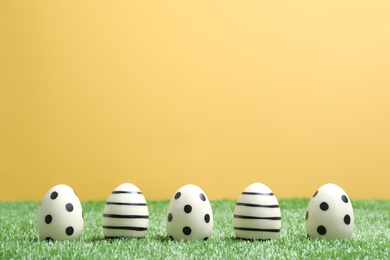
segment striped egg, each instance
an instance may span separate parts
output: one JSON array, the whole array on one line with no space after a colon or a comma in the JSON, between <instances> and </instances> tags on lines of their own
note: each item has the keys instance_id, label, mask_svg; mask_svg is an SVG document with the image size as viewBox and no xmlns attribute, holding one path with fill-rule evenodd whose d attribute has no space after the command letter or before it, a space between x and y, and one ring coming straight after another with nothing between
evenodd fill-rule
<instances>
[{"instance_id":1,"label":"striped egg","mask_svg":"<svg viewBox=\"0 0 390 260\"><path fill-rule=\"evenodd\" d=\"M106 238L133 237L145 237L149 223L149 215L146 200L139 188L132 184L128 183L124 183L115 188L108 198L103 213L102 224L104 236Z\"/></svg>"},{"instance_id":2,"label":"striped egg","mask_svg":"<svg viewBox=\"0 0 390 260\"><path fill-rule=\"evenodd\" d=\"M242 239L272 239L278 237L281 229L281 214L278 201L269 187L261 183L253 183L244 190L237 201L234 211L234 228L236 237Z\"/></svg>"}]
</instances>

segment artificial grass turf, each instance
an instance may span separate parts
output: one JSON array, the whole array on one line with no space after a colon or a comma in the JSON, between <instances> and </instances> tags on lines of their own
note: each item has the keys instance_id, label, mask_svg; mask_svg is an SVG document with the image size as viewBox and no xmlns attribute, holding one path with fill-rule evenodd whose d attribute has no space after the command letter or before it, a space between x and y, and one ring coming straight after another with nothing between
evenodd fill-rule
<instances>
[{"instance_id":1,"label":"artificial grass turf","mask_svg":"<svg viewBox=\"0 0 390 260\"><path fill-rule=\"evenodd\" d=\"M0 259L13 259L29 258L33 259L50 258L79 259L110 259L114 258L125 259L337 259L390 259L390 201L372 200L363 201L359 200L353 201L355 220L355 229L351 240L333 241L314 239L307 239L305 228L305 214L309 199L279 199L282 216L282 229L279 238L273 240L261 241L239 240L234 238L233 220L234 200L211 200L214 217L213 235L206 241L170 241L167 236L165 226L166 212L170 201L148 201L149 212L150 216L148 233L145 238L130 238L111 240L104 240L101 224L103 208L105 203L101 201L88 201L82 202L85 220L83 233L79 239L74 241L39 241L37 230L37 216L40 203L36 202L0 202Z\"/></svg>"}]
</instances>

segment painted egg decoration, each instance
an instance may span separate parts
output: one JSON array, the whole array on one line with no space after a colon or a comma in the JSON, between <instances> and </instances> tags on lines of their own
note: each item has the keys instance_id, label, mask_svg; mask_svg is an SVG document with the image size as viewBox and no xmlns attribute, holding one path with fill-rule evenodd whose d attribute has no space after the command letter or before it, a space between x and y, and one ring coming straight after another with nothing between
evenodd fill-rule
<instances>
[{"instance_id":1,"label":"painted egg decoration","mask_svg":"<svg viewBox=\"0 0 390 260\"><path fill-rule=\"evenodd\" d=\"M233 223L236 237L242 239L263 239L261 240L277 238L279 236L281 228L281 213L278 201L277 199L269 187L261 183L254 183L245 188L239 197L234 210Z\"/></svg>"},{"instance_id":2,"label":"painted egg decoration","mask_svg":"<svg viewBox=\"0 0 390 260\"><path fill-rule=\"evenodd\" d=\"M80 237L83 229L84 221L82 211L82 207L79 199L72 188L64 184L60 184L51 188L45 195L41 203L38 214L38 231L40 240L74 240Z\"/></svg>"},{"instance_id":3,"label":"painted egg decoration","mask_svg":"<svg viewBox=\"0 0 390 260\"><path fill-rule=\"evenodd\" d=\"M322 238L331 240L338 239L347 239L351 237L354 229L354 216L352 204L346 192L336 184L329 183L320 187L314 194L309 203L306 213L306 229L308 237L315 238Z\"/></svg>"},{"instance_id":4,"label":"painted egg decoration","mask_svg":"<svg viewBox=\"0 0 390 260\"><path fill-rule=\"evenodd\" d=\"M135 237L144 237L146 236L149 224L149 213L146 200L140 189L135 185L128 183L123 183L114 189L107 200L104 208L102 220L102 226L105 239L106 238Z\"/></svg>"},{"instance_id":5,"label":"painted egg decoration","mask_svg":"<svg viewBox=\"0 0 390 260\"><path fill-rule=\"evenodd\" d=\"M178 189L170 201L168 208L166 220L166 227L168 235L171 240L206 240L211 236L213 227L213 216L211 204L203 190L199 187L193 184L187 184Z\"/></svg>"}]
</instances>

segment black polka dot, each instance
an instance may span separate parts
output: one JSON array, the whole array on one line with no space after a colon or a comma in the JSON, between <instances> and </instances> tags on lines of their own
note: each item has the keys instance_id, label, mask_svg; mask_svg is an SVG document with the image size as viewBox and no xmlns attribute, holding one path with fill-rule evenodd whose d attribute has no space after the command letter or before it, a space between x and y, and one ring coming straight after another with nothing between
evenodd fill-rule
<instances>
[{"instance_id":1,"label":"black polka dot","mask_svg":"<svg viewBox=\"0 0 390 260\"><path fill-rule=\"evenodd\" d=\"M72 212L74 208L72 204L71 203L67 203L65 207L67 208L65 209L69 212Z\"/></svg>"},{"instance_id":2,"label":"black polka dot","mask_svg":"<svg viewBox=\"0 0 390 260\"><path fill-rule=\"evenodd\" d=\"M206 237L202 240L207 241L208 239L208 237Z\"/></svg>"},{"instance_id":3,"label":"black polka dot","mask_svg":"<svg viewBox=\"0 0 390 260\"><path fill-rule=\"evenodd\" d=\"M181 195L181 192L177 192L174 197L175 199L179 199Z\"/></svg>"},{"instance_id":4,"label":"black polka dot","mask_svg":"<svg viewBox=\"0 0 390 260\"><path fill-rule=\"evenodd\" d=\"M184 210L186 213L190 213L192 210L192 206L187 204L186 206L185 204Z\"/></svg>"},{"instance_id":5,"label":"black polka dot","mask_svg":"<svg viewBox=\"0 0 390 260\"><path fill-rule=\"evenodd\" d=\"M51 193L50 198L54 200L55 199L58 197L58 193L55 191Z\"/></svg>"},{"instance_id":6,"label":"black polka dot","mask_svg":"<svg viewBox=\"0 0 390 260\"><path fill-rule=\"evenodd\" d=\"M209 214L205 214L204 219L206 223L209 223L210 221L210 215Z\"/></svg>"},{"instance_id":7,"label":"black polka dot","mask_svg":"<svg viewBox=\"0 0 390 260\"><path fill-rule=\"evenodd\" d=\"M306 211L306 220L307 220L309 215L308 211Z\"/></svg>"},{"instance_id":8,"label":"black polka dot","mask_svg":"<svg viewBox=\"0 0 390 260\"><path fill-rule=\"evenodd\" d=\"M321 225L322 226L318 226L317 230L318 234L323 235L327 234L326 233L326 228L325 227Z\"/></svg>"},{"instance_id":9,"label":"black polka dot","mask_svg":"<svg viewBox=\"0 0 390 260\"><path fill-rule=\"evenodd\" d=\"M45 219L45 223L48 224L50 224L52 221L52 216L50 215L46 215Z\"/></svg>"},{"instance_id":10,"label":"black polka dot","mask_svg":"<svg viewBox=\"0 0 390 260\"><path fill-rule=\"evenodd\" d=\"M344 219L344 223L348 225L350 224L351 220L350 216L348 215L349 214L345 215Z\"/></svg>"},{"instance_id":11,"label":"black polka dot","mask_svg":"<svg viewBox=\"0 0 390 260\"><path fill-rule=\"evenodd\" d=\"M171 236L169 236L169 238L171 241L175 239Z\"/></svg>"},{"instance_id":12,"label":"black polka dot","mask_svg":"<svg viewBox=\"0 0 390 260\"><path fill-rule=\"evenodd\" d=\"M349 200L348 200L347 196L343 195L342 194L341 198L343 202L348 203Z\"/></svg>"},{"instance_id":13,"label":"black polka dot","mask_svg":"<svg viewBox=\"0 0 390 260\"><path fill-rule=\"evenodd\" d=\"M318 194L318 190L313 194L313 198L314 197Z\"/></svg>"},{"instance_id":14,"label":"black polka dot","mask_svg":"<svg viewBox=\"0 0 390 260\"><path fill-rule=\"evenodd\" d=\"M325 211L329 209L329 205L325 202L322 202L320 205L321 210Z\"/></svg>"},{"instance_id":15,"label":"black polka dot","mask_svg":"<svg viewBox=\"0 0 390 260\"><path fill-rule=\"evenodd\" d=\"M183 233L186 235L190 235L192 231L190 227L187 226L183 228Z\"/></svg>"},{"instance_id":16,"label":"black polka dot","mask_svg":"<svg viewBox=\"0 0 390 260\"><path fill-rule=\"evenodd\" d=\"M45 240L48 241L55 241L50 237L46 237Z\"/></svg>"},{"instance_id":17,"label":"black polka dot","mask_svg":"<svg viewBox=\"0 0 390 260\"><path fill-rule=\"evenodd\" d=\"M74 231L73 227L70 226L66 228L66 233L69 237L70 236L74 233Z\"/></svg>"},{"instance_id":18,"label":"black polka dot","mask_svg":"<svg viewBox=\"0 0 390 260\"><path fill-rule=\"evenodd\" d=\"M171 222L173 218L172 214L170 213L169 213L167 218L168 222Z\"/></svg>"},{"instance_id":19,"label":"black polka dot","mask_svg":"<svg viewBox=\"0 0 390 260\"><path fill-rule=\"evenodd\" d=\"M204 194L202 193L200 193L199 196L202 201L206 201L206 198Z\"/></svg>"}]
</instances>

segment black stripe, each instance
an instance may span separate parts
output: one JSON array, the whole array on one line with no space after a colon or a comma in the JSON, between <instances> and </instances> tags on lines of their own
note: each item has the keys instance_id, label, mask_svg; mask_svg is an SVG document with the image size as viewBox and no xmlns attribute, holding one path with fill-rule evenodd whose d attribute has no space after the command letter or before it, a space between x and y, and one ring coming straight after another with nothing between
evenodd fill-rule
<instances>
[{"instance_id":1,"label":"black stripe","mask_svg":"<svg viewBox=\"0 0 390 260\"><path fill-rule=\"evenodd\" d=\"M145 203L130 203L114 202L107 202L106 205L118 205L133 206L147 206L147 204Z\"/></svg>"},{"instance_id":2,"label":"black stripe","mask_svg":"<svg viewBox=\"0 0 390 260\"><path fill-rule=\"evenodd\" d=\"M275 194L271 193L273 192L269 193L253 192L242 192L243 195L261 195L268 196L272 196Z\"/></svg>"},{"instance_id":3,"label":"black stripe","mask_svg":"<svg viewBox=\"0 0 390 260\"><path fill-rule=\"evenodd\" d=\"M142 194L142 192L138 191L113 191L112 194Z\"/></svg>"},{"instance_id":4,"label":"black stripe","mask_svg":"<svg viewBox=\"0 0 390 260\"><path fill-rule=\"evenodd\" d=\"M251 231L267 232L280 232L280 229L268 229L254 228L238 227L234 227L235 230Z\"/></svg>"},{"instance_id":5,"label":"black stripe","mask_svg":"<svg viewBox=\"0 0 390 260\"><path fill-rule=\"evenodd\" d=\"M234 218L249 219L254 219L269 220L281 220L281 217L260 217L252 216L240 215L236 215L235 213Z\"/></svg>"},{"instance_id":6,"label":"black stripe","mask_svg":"<svg viewBox=\"0 0 390 260\"><path fill-rule=\"evenodd\" d=\"M244 203L238 202L236 205L240 206L255 207L271 208L279 208L279 205L266 205L258 204Z\"/></svg>"},{"instance_id":7,"label":"black stripe","mask_svg":"<svg viewBox=\"0 0 390 260\"><path fill-rule=\"evenodd\" d=\"M112 214L103 214L103 217L112 218L121 218L138 219L147 219L150 217L147 215L128 215Z\"/></svg>"},{"instance_id":8,"label":"black stripe","mask_svg":"<svg viewBox=\"0 0 390 260\"><path fill-rule=\"evenodd\" d=\"M126 226L103 226L104 230L105 229L127 230L142 231L146 231L147 229L147 227L142 227Z\"/></svg>"}]
</instances>

